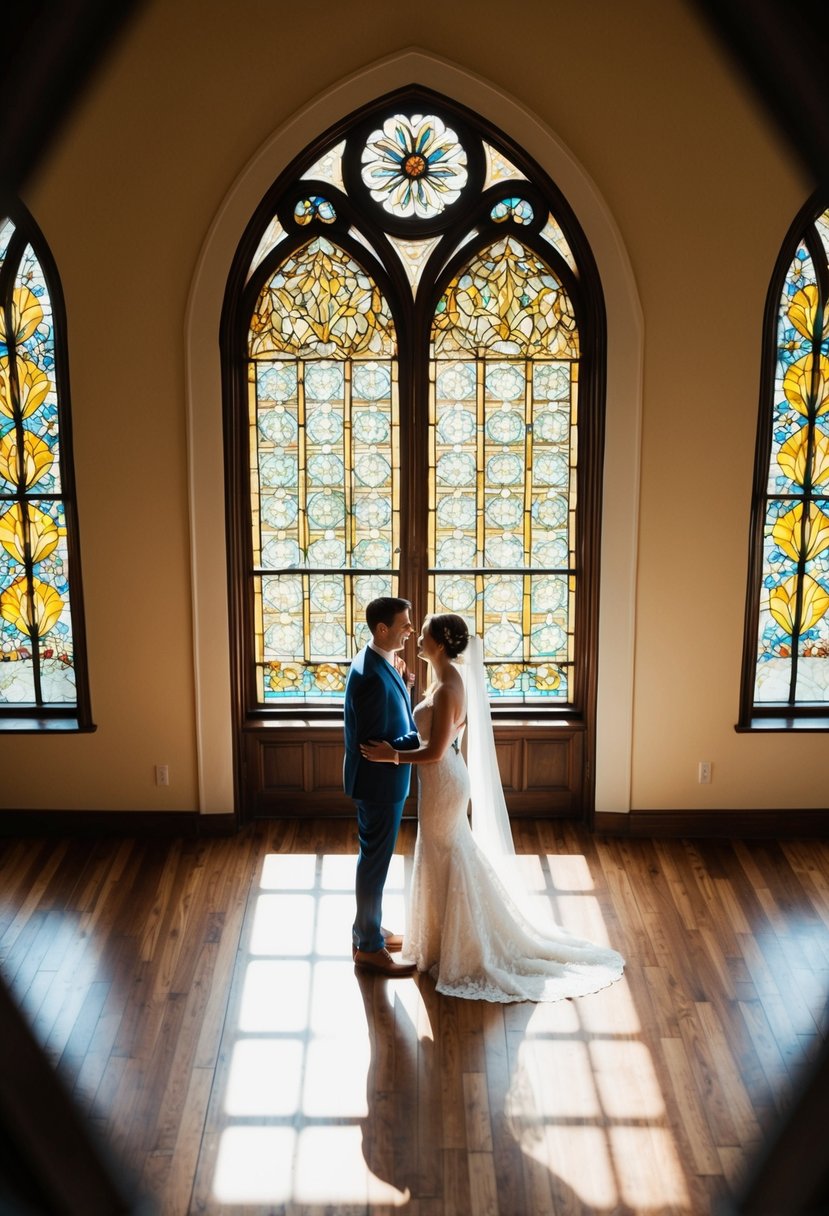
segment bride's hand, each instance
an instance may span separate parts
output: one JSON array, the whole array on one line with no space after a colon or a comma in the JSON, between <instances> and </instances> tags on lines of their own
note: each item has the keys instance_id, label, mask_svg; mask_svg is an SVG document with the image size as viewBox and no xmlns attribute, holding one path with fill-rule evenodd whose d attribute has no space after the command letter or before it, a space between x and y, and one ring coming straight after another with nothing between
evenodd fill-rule
<instances>
[{"instance_id":1,"label":"bride's hand","mask_svg":"<svg viewBox=\"0 0 829 1216\"><path fill-rule=\"evenodd\" d=\"M365 759L375 762L381 762L394 763L397 754L390 744L385 741L372 741L361 744L361 753Z\"/></svg>"},{"instance_id":2,"label":"bride's hand","mask_svg":"<svg viewBox=\"0 0 829 1216\"><path fill-rule=\"evenodd\" d=\"M409 690L413 688L415 681L415 674L408 669L404 659L398 655L395 659L395 667Z\"/></svg>"}]
</instances>

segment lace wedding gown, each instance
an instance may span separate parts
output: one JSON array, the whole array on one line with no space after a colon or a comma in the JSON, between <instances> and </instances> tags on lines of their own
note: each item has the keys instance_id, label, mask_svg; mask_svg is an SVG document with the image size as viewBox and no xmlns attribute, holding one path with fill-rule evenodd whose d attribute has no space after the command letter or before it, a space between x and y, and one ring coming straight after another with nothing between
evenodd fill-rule
<instances>
[{"instance_id":1,"label":"lace wedding gown","mask_svg":"<svg viewBox=\"0 0 829 1216\"><path fill-rule=\"evenodd\" d=\"M543 930L535 929L516 905L472 835L467 813L470 791L469 774L459 747L464 727L438 763L418 766L420 783L418 836L416 841L407 930L403 946L403 955L415 960L419 971L431 973L438 991L447 995L505 1003L520 1001L554 1001L595 992L620 978L625 963L619 953L575 937L550 921ZM428 741L433 707L428 697L414 709L414 719L422 739Z\"/></svg>"}]
</instances>

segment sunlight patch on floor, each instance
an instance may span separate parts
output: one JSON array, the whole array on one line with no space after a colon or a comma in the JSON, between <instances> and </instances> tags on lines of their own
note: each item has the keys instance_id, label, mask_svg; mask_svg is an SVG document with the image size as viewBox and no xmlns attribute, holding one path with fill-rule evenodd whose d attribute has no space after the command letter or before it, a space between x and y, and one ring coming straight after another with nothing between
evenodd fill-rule
<instances>
[{"instance_id":1,"label":"sunlight patch on floor","mask_svg":"<svg viewBox=\"0 0 829 1216\"><path fill-rule=\"evenodd\" d=\"M602 1112L592 1073L589 1053L585 1043L572 1040L526 1039L519 1049L518 1064L525 1072L532 1095L534 1114L544 1119L575 1119L598 1118Z\"/></svg>"},{"instance_id":2,"label":"sunlight patch on floor","mask_svg":"<svg viewBox=\"0 0 829 1216\"><path fill-rule=\"evenodd\" d=\"M621 1198L639 1211L661 1210L671 1205L687 1206L690 1202L683 1171L671 1133L667 1128L616 1126L609 1129L611 1148L619 1184ZM642 1195L648 1196L647 1206L642 1203Z\"/></svg>"},{"instance_id":3,"label":"sunlight patch on floor","mask_svg":"<svg viewBox=\"0 0 829 1216\"><path fill-rule=\"evenodd\" d=\"M370 1173L365 1165L361 1150L362 1134L360 1128L348 1126L310 1127L299 1131L285 1127L238 1126L226 1129L221 1136L213 1188L214 1197L224 1204L283 1204L292 1202L325 1205L373 1204L399 1207L409 1202L409 1191L402 1192Z\"/></svg>"},{"instance_id":4,"label":"sunlight patch on floor","mask_svg":"<svg viewBox=\"0 0 829 1216\"><path fill-rule=\"evenodd\" d=\"M310 998L311 964L308 960L256 960L248 964L244 978L238 1028L241 1033L289 1032L304 1031L308 1022Z\"/></svg>"},{"instance_id":5,"label":"sunlight patch on floor","mask_svg":"<svg viewBox=\"0 0 829 1216\"><path fill-rule=\"evenodd\" d=\"M374 984L364 990L355 977L351 948L356 857L349 855L290 854L266 856L255 901L238 1013L237 1037L232 1047L223 1104L226 1125L221 1135L213 1188L214 1199L224 1204L382 1205L395 1208L408 1202L410 1196L370 1170L363 1149L363 1123L370 1114L368 1089L372 1060L366 995L377 1001ZM403 930L405 858L393 858L384 900L384 921L390 929ZM425 1021L418 988L409 983L399 1012L388 1005L383 1017L403 1016L414 1026Z\"/></svg>"},{"instance_id":6,"label":"sunlight patch on floor","mask_svg":"<svg viewBox=\"0 0 829 1216\"><path fill-rule=\"evenodd\" d=\"M225 1100L225 1110L228 1115L240 1117L265 1116L293 1116L299 1108L300 1104L305 1043L299 1038L277 1039L251 1038L239 1041L234 1045Z\"/></svg>"},{"instance_id":7,"label":"sunlight patch on floor","mask_svg":"<svg viewBox=\"0 0 829 1216\"><path fill-rule=\"evenodd\" d=\"M688 1212L690 1203L685 1176L667 1120L665 1101L649 1049L636 1037L643 1031L626 978L583 999L536 1006L529 1017L518 1052L505 1107L512 1131L523 1152L552 1171L554 1193L561 1198L563 1189L572 1191L572 1203L600 1212L613 1212L623 1203L638 1212L670 1210ZM603 945L613 945L585 857L548 855L545 862L553 884L547 889L557 920L572 932Z\"/></svg>"},{"instance_id":8,"label":"sunlight patch on floor","mask_svg":"<svg viewBox=\"0 0 829 1216\"><path fill-rule=\"evenodd\" d=\"M394 1061L396 1084L423 1091L418 1100L428 1104L428 1085L442 1084L436 1066L440 1051L418 982L384 982L354 970L351 947L356 857L352 855L268 855L255 898L235 1034L222 1103L223 1119L213 1190L219 1204L279 1204L405 1207L411 1196L388 1179L404 1184L375 1157L380 1075ZM624 1204L640 1213L672 1207L687 1212L688 1196L682 1168L666 1120L665 1103L648 1049L637 1037L642 1027L625 978L610 987L583 999L512 1008L511 1081L501 1112L523 1152L550 1172L555 1194L569 1188L576 1203L607 1214ZM613 945L584 856L520 857L519 862L529 899L577 935ZM384 924L394 931L404 930L406 858L394 856L384 899Z\"/></svg>"},{"instance_id":9,"label":"sunlight patch on floor","mask_svg":"<svg viewBox=\"0 0 829 1216\"><path fill-rule=\"evenodd\" d=\"M213 1196L221 1202L230 1204L251 1203L284 1203L292 1199L293 1183L293 1164L296 1148L296 1131L290 1127L234 1126L223 1131L220 1139L213 1185Z\"/></svg>"},{"instance_id":10,"label":"sunlight patch on floor","mask_svg":"<svg viewBox=\"0 0 829 1216\"><path fill-rule=\"evenodd\" d=\"M593 1076L596 1082L605 1114L610 1118L622 1120L637 1119L659 1119L665 1115L665 1104L649 1051L643 1043L627 1040L598 1040L591 1042L589 1050Z\"/></svg>"},{"instance_id":11,"label":"sunlight patch on floor","mask_svg":"<svg viewBox=\"0 0 829 1216\"><path fill-rule=\"evenodd\" d=\"M619 1202L617 1184L606 1137L602 1129L597 1127L568 1125L563 1123L552 1122L544 1126L540 1135L522 1142L522 1150L552 1172L582 1203L597 1212L616 1211ZM590 1170L584 1170L585 1161L590 1161Z\"/></svg>"},{"instance_id":12,"label":"sunlight patch on floor","mask_svg":"<svg viewBox=\"0 0 829 1216\"><path fill-rule=\"evenodd\" d=\"M556 889L582 892L594 890L594 883L586 858L580 854L547 854L545 859L553 884Z\"/></svg>"}]
</instances>

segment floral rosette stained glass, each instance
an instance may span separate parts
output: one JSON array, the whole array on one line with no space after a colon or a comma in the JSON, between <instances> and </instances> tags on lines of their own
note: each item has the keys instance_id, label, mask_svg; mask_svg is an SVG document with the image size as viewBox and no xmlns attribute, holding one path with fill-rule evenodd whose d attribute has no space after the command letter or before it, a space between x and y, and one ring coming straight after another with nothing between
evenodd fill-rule
<instances>
[{"instance_id":1,"label":"floral rosette stained glass","mask_svg":"<svg viewBox=\"0 0 829 1216\"><path fill-rule=\"evenodd\" d=\"M565 704L571 699L576 585L573 550L576 497L574 428L576 424L579 344L571 302L560 282L534 252L510 236L482 251L455 276L440 299L433 324L430 416L429 601L431 610L458 612L483 638L492 701Z\"/></svg>"},{"instance_id":2,"label":"floral rosette stained glass","mask_svg":"<svg viewBox=\"0 0 829 1216\"><path fill-rule=\"evenodd\" d=\"M756 706L796 706L825 705L829 700L829 304L822 285L826 282L829 218L826 212L798 246L785 279L778 315L778 341L771 430L771 454L766 495L754 697Z\"/></svg>"},{"instance_id":3,"label":"floral rosette stained glass","mask_svg":"<svg viewBox=\"0 0 829 1216\"><path fill-rule=\"evenodd\" d=\"M362 179L372 196L390 214L397 217L427 219L437 216L458 199L467 181L467 155L455 132L434 115L394 115L369 136L362 154Z\"/></svg>"},{"instance_id":4,"label":"floral rosette stained glass","mask_svg":"<svg viewBox=\"0 0 829 1216\"><path fill-rule=\"evenodd\" d=\"M0 704L6 707L74 706L77 702L66 517L60 462L60 421L55 360L54 318L49 290L41 264L31 245L13 241L15 226L9 221L0 224L0 536Z\"/></svg>"},{"instance_id":5,"label":"floral rosette stained glass","mask_svg":"<svg viewBox=\"0 0 829 1216\"><path fill-rule=\"evenodd\" d=\"M248 376L250 418L254 636L258 702L263 705L341 702L349 661L366 640L364 618L366 603L396 586L393 555L399 544L398 404L395 330L387 303L372 278L350 255L329 241L318 237L289 255L261 288L250 325Z\"/></svg>"}]
</instances>

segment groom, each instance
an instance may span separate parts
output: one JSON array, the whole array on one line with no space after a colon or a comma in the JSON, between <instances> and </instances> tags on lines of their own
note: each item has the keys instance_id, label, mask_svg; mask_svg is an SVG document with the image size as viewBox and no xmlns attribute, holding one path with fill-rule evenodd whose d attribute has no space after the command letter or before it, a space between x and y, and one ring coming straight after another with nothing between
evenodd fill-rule
<instances>
[{"instance_id":1,"label":"groom","mask_svg":"<svg viewBox=\"0 0 829 1216\"><path fill-rule=\"evenodd\" d=\"M374 764L361 757L360 744L372 740L388 740L398 750L415 750L420 744L410 707L409 692L394 662L413 630L408 600L384 596L368 604L365 617L373 638L353 661L346 681L344 715L345 742L344 791L356 801L359 845L356 879L356 916L352 931L354 964L392 977L413 975L415 964L396 963L389 952L401 950L402 938L381 931L382 894L410 783L410 765Z\"/></svg>"}]
</instances>

